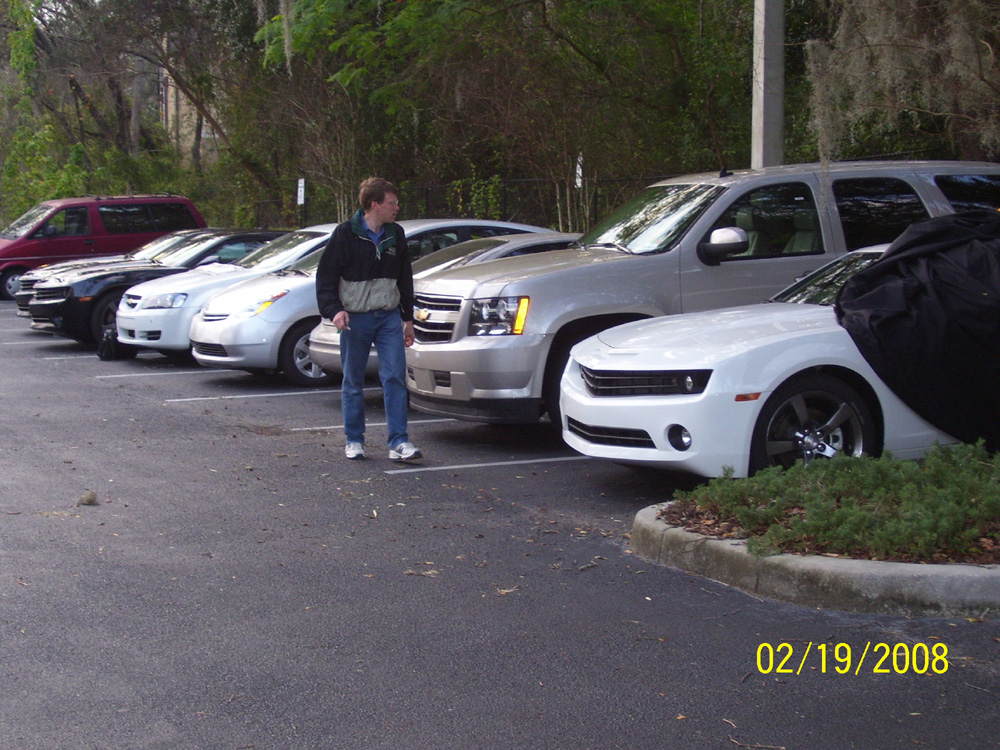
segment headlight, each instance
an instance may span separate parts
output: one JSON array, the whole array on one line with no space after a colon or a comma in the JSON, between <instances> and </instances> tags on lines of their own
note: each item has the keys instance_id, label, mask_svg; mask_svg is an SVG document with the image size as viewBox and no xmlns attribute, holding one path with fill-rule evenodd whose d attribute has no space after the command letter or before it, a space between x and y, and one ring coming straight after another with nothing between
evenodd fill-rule
<instances>
[{"instance_id":1,"label":"headlight","mask_svg":"<svg viewBox=\"0 0 1000 750\"><path fill-rule=\"evenodd\" d=\"M483 300L473 300L468 332L470 336L500 335L520 335L524 327L529 305L529 297L503 297Z\"/></svg>"},{"instance_id":2,"label":"headlight","mask_svg":"<svg viewBox=\"0 0 1000 750\"><path fill-rule=\"evenodd\" d=\"M288 294L288 290L282 290L267 296L255 299L253 302L234 313L236 317L247 318L260 314L266 310L277 301Z\"/></svg>"},{"instance_id":3,"label":"headlight","mask_svg":"<svg viewBox=\"0 0 1000 750\"><path fill-rule=\"evenodd\" d=\"M168 309L181 307L188 296L186 293L167 293L154 296L143 300L140 306L146 309Z\"/></svg>"}]
</instances>

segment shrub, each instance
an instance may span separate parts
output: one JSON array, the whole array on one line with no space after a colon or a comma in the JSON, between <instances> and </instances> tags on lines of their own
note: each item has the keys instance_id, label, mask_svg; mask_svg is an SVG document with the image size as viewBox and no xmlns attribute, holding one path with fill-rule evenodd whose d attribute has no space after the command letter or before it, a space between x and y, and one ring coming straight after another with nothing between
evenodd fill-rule
<instances>
[{"instance_id":1,"label":"shrub","mask_svg":"<svg viewBox=\"0 0 1000 750\"><path fill-rule=\"evenodd\" d=\"M684 525L710 534L717 525L731 529L734 523L742 530L738 535L748 537L748 549L757 556L782 552L833 554L881 560L993 562L1000 547L1000 456L991 455L980 445L937 446L921 461L899 461L890 456L853 458L845 457L796 465L788 469L770 468L744 480L723 476L691 491L676 493L677 506L668 514L673 518L685 518Z\"/></svg>"}]
</instances>

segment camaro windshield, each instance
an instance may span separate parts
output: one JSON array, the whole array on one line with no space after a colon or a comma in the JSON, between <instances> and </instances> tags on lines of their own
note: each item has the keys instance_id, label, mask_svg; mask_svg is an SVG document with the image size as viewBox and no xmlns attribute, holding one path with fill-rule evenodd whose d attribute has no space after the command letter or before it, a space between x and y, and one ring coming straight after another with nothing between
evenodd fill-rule
<instances>
[{"instance_id":1,"label":"camaro windshield","mask_svg":"<svg viewBox=\"0 0 1000 750\"><path fill-rule=\"evenodd\" d=\"M821 268L774 296L771 301L804 304L833 305L839 291L849 278L873 263L880 257L881 253L860 251L848 255Z\"/></svg>"},{"instance_id":2,"label":"camaro windshield","mask_svg":"<svg viewBox=\"0 0 1000 750\"><path fill-rule=\"evenodd\" d=\"M584 246L604 246L615 247L633 254L655 253L670 250L687 230L724 191L723 187L700 184L671 184L647 188L617 209L609 216L580 238L579 242Z\"/></svg>"}]
</instances>

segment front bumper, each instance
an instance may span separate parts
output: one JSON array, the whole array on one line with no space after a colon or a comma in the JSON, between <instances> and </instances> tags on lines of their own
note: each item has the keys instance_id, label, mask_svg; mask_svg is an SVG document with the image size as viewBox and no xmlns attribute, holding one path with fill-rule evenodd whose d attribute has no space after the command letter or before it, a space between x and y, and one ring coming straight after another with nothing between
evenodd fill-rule
<instances>
[{"instance_id":1,"label":"front bumper","mask_svg":"<svg viewBox=\"0 0 1000 750\"><path fill-rule=\"evenodd\" d=\"M702 394L616 397L595 397L587 391L577 363L571 359L561 381L562 434L566 443L584 455L611 460L620 463L642 465L688 472L705 477L720 476L727 466L732 467L734 477L747 476L752 431L764 397L757 401L736 402L734 393L713 392L712 385ZM691 436L691 446L682 451L670 443L669 434L674 425L685 428Z\"/></svg>"},{"instance_id":2,"label":"front bumper","mask_svg":"<svg viewBox=\"0 0 1000 750\"><path fill-rule=\"evenodd\" d=\"M327 373L342 373L342 366L340 352L340 340L339 333L331 321L324 320L310 333L308 349L311 361ZM376 351L373 345L366 367L366 375L375 375L378 371L378 359Z\"/></svg>"},{"instance_id":3,"label":"front bumper","mask_svg":"<svg viewBox=\"0 0 1000 750\"><path fill-rule=\"evenodd\" d=\"M407 383L413 407L425 412L470 421L498 423L520 423L537 421L541 413L542 381L548 337L539 335L467 337L456 342L441 344L415 344L407 350Z\"/></svg>"},{"instance_id":4,"label":"front bumper","mask_svg":"<svg viewBox=\"0 0 1000 750\"><path fill-rule=\"evenodd\" d=\"M55 333L79 340L86 341L92 338L90 327L91 299L83 301L73 296L59 299L31 300L28 306L32 329Z\"/></svg>"},{"instance_id":5,"label":"front bumper","mask_svg":"<svg viewBox=\"0 0 1000 750\"><path fill-rule=\"evenodd\" d=\"M261 370L274 370L278 368L278 353L284 331L257 316L241 319L228 318L221 321L206 321L199 317L195 318L190 327L190 338L193 356L201 364L208 367L230 369Z\"/></svg>"},{"instance_id":6,"label":"front bumper","mask_svg":"<svg viewBox=\"0 0 1000 750\"><path fill-rule=\"evenodd\" d=\"M189 332L193 320L199 311L195 306L186 307L155 309L129 308L123 302L118 309L116 319L119 342L160 350L185 351L191 347Z\"/></svg>"}]
</instances>

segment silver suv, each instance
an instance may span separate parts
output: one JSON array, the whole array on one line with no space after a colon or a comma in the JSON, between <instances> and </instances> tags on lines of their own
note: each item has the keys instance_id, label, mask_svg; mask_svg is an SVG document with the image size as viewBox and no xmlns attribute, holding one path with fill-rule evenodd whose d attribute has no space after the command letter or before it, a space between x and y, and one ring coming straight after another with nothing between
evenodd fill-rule
<instances>
[{"instance_id":1,"label":"silver suv","mask_svg":"<svg viewBox=\"0 0 1000 750\"><path fill-rule=\"evenodd\" d=\"M751 171L677 177L650 186L582 237L574 248L444 271L416 281L416 343L407 350L407 382L413 406L424 412L479 422L520 423L537 421L545 412L558 424L559 381L571 347L584 338L612 326L641 318L761 302L807 273L851 250L893 240L905 227L918 220L962 210L1000 208L1000 164L957 162L863 162L783 166Z\"/></svg>"}]
</instances>

